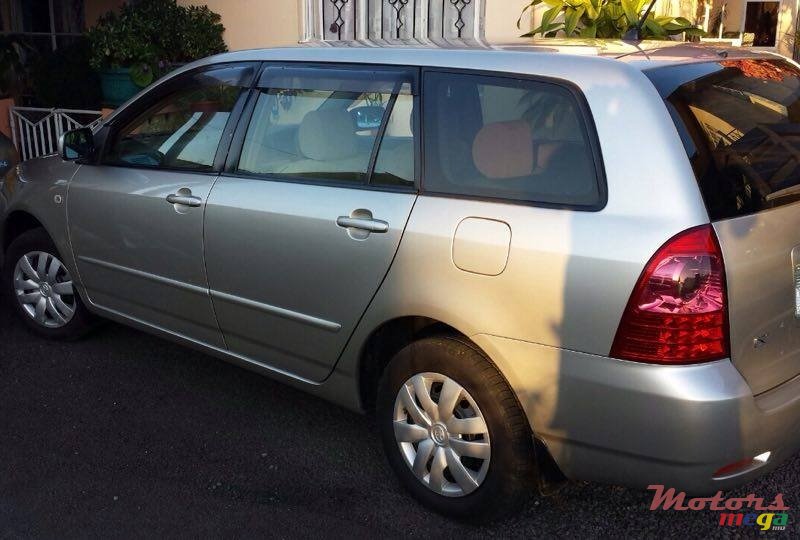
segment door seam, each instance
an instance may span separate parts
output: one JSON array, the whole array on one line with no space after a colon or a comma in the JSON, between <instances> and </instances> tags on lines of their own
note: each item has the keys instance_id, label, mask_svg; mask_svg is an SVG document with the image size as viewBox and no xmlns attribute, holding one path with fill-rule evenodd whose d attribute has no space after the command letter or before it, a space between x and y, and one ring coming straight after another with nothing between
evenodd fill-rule
<instances>
[{"instance_id":1,"label":"door seam","mask_svg":"<svg viewBox=\"0 0 800 540\"><path fill-rule=\"evenodd\" d=\"M208 193L203 209L201 237L202 253L203 267L206 285L206 293L210 303L213 316L219 330L223 344L226 350L230 351L224 332L221 327L215 305L211 289L207 265L206 250L206 213L215 187L222 175L218 175L215 179Z\"/></svg>"}]
</instances>

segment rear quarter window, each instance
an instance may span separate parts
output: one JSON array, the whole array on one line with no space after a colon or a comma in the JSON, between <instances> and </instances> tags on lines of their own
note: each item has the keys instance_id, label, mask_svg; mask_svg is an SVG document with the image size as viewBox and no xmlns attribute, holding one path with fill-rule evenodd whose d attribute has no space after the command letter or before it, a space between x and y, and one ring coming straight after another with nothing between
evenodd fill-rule
<instances>
[{"instance_id":1,"label":"rear quarter window","mask_svg":"<svg viewBox=\"0 0 800 540\"><path fill-rule=\"evenodd\" d=\"M782 59L750 58L665 67L644 71L661 94L684 144L711 219L716 220L751 214L800 201L800 70L793 64Z\"/></svg>"},{"instance_id":2,"label":"rear quarter window","mask_svg":"<svg viewBox=\"0 0 800 540\"><path fill-rule=\"evenodd\" d=\"M424 75L425 160L423 189L427 192L595 209L605 204L597 166L584 112L572 90L554 83L478 74L433 71Z\"/></svg>"}]
</instances>

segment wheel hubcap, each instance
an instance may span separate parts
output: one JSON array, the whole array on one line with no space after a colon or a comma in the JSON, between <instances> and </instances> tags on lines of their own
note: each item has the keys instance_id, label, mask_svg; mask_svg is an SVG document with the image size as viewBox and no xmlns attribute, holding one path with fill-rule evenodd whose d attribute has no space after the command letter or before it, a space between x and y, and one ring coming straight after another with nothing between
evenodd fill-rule
<instances>
[{"instance_id":1,"label":"wheel hubcap","mask_svg":"<svg viewBox=\"0 0 800 540\"><path fill-rule=\"evenodd\" d=\"M28 253L19 259L14 269L14 287L15 295L24 312L40 325L49 328L59 328L69 323L74 314L76 306L76 299L74 293L72 279L67 269L59 259L51 254L44 252L38 251Z\"/></svg>"},{"instance_id":2,"label":"wheel hubcap","mask_svg":"<svg viewBox=\"0 0 800 540\"><path fill-rule=\"evenodd\" d=\"M437 446L447 446L449 439L449 435L446 426L439 424L434 424L431 429L430 436L431 438Z\"/></svg>"},{"instance_id":3,"label":"wheel hubcap","mask_svg":"<svg viewBox=\"0 0 800 540\"><path fill-rule=\"evenodd\" d=\"M451 378L438 373L422 373L411 378L402 385L395 400L394 415L394 432L398 446L405 461L419 481L435 492L448 497L459 497L471 493L481 485L487 475L491 454L491 448L488 430L485 419L474 399L464 388Z\"/></svg>"}]
</instances>

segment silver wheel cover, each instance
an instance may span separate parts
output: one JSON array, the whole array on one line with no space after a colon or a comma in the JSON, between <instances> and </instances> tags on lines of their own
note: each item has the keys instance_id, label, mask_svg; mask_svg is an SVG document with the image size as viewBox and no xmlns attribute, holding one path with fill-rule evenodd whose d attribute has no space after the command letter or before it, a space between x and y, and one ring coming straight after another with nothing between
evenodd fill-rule
<instances>
[{"instance_id":1,"label":"silver wheel cover","mask_svg":"<svg viewBox=\"0 0 800 540\"><path fill-rule=\"evenodd\" d=\"M39 325L46 328L60 328L69 323L74 315L76 307L76 300L71 276L61 261L53 255L42 251L28 252L17 261L14 271L13 285L16 298L26 314Z\"/></svg>"},{"instance_id":2,"label":"silver wheel cover","mask_svg":"<svg viewBox=\"0 0 800 540\"><path fill-rule=\"evenodd\" d=\"M476 490L486 478L491 456L491 444L485 419L474 399L462 386L452 379L442 374L426 372L413 376L400 387L394 406L394 428L395 438L406 463L419 481L438 494L450 497L463 497Z\"/></svg>"}]
</instances>

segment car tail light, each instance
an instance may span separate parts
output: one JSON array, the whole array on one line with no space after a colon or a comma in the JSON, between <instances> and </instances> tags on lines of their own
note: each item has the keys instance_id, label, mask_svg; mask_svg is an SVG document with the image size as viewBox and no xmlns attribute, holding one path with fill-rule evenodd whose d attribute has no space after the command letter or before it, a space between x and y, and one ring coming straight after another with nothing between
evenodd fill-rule
<instances>
[{"instance_id":1,"label":"car tail light","mask_svg":"<svg viewBox=\"0 0 800 540\"><path fill-rule=\"evenodd\" d=\"M729 356L726 289L722 253L711 225L704 225L681 232L664 244L649 261L631 296L618 328L610 354L614 358L659 364L684 364L715 360Z\"/></svg>"}]
</instances>

